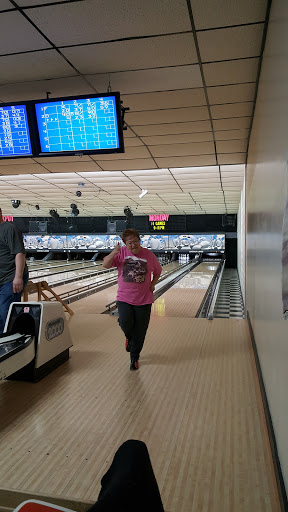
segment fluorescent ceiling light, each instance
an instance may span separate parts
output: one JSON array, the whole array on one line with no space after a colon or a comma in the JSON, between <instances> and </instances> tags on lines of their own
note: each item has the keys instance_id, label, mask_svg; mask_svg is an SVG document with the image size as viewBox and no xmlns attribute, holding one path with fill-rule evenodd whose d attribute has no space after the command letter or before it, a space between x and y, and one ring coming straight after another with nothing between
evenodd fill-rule
<instances>
[{"instance_id":1,"label":"fluorescent ceiling light","mask_svg":"<svg viewBox=\"0 0 288 512\"><path fill-rule=\"evenodd\" d=\"M140 199L144 197L148 192L148 190L144 189L142 189L142 191L140 195L139 196Z\"/></svg>"}]
</instances>

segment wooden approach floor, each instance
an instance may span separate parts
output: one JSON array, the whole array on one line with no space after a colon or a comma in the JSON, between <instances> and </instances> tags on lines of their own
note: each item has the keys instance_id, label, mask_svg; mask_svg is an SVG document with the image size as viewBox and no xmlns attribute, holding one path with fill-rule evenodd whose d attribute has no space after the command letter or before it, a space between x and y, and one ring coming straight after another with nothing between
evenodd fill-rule
<instances>
[{"instance_id":1,"label":"wooden approach floor","mask_svg":"<svg viewBox=\"0 0 288 512\"><path fill-rule=\"evenodd\" d=\"M213 320L152 316L138 372L130 372L128 355L124 349L124 338L117 323L117 318L106 315L79 312L68 320L74 344L70 360L37 384L5 380L0 383L1 412L0 423L0 487L4 489L77 500L89 503L96 501L100 488L100 479L109 467L115 452L122 442L131 438L143 440L147 444L166 512L280 512L274 473L248 328L246 319Z\"/></svg>"}]
</instances>

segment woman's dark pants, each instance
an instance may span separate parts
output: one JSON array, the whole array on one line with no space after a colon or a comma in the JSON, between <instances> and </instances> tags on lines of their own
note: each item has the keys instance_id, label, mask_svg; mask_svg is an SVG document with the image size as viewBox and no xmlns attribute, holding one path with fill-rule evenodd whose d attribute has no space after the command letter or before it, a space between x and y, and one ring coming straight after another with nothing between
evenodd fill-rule
<instances>
[{"instance_id":1,"label":"woman's dark pants","mask_svg":"<svg viewBox=\"0 0 288 512\"><path fill-rule=\"evenodd\" d=\"M150 319L152 303L138 306L119 301L117 301L117 305L119 316L118 322L127 339L129 340L131 361L137 361L143 346L146 334Z\"/></svg>"},{"instance_id":2,"label":"woman's dark pants","mask_svg":"<svg viewBox=\"0 0 288 512\"><path fill-rule=\"evenodd\" d=\"M101 481L101 490L97 501L88 512L164 512L160 494L151 463L148 451L144 442L136 440L128 440L121 445L114 457L112 464L107 472L103 477Z\"/></svg>"}]
</instances>

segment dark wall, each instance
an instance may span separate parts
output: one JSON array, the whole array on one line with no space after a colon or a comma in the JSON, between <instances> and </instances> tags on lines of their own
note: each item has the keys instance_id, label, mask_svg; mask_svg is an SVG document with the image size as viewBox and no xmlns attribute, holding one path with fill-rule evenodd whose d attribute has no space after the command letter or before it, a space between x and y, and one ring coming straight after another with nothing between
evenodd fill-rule
<instances>
[{"instance_id":1,"label":"dark wall","mask_svg":"<svg viewBox=\"0 0 288 512\"><path fill-rule=\"evenodd\" d=\"M54 219L50 217L37 217L32 220L44 221L48 221L48 234L58 234L91 233L106 233L107 227L107 217L74 217ZM20 229L22 233L29 233L29 221L32 219L28 217L18 218L20 217L15 217L14 222L19 229Z\"/></svg>"},{"instance_id":2,"label":"dark wall","mask_svg":"<svg viewBox=\"0 0 288 512\"><path fill-rule=\"evenodd\" d=\"M226 267L231 268L237 268L237 216L213 215L180 215L176 216L170 215L169 220L166 226L165 232L154 232L154 234L164 234L207 233L222 233L226 234ZM48 234L91 234L95 233L98 234L107 233L107 221L125 220L125 216L113 216L113 219L105 217L73 217L56 219L39 217L31 220L48 221ZM148 216L133 216L129 221L129 227L134 227L141 233L148 234L150 228ZM23 218L15 217L14 222L23 234L29 233L29 225L30 217Z\"/></svg>"},{"instance_id":3,"label":"dark wall","mask_svg":"<svg viewBox=\"0 0 288 512\"><path fill-rule=\"evenodd\" d=\"M237 268L237 238L230 238L226 237L225 244L226 262L225 264L226 268Z\"/></svg>"},{"instance_id":4,"label":"dark wall","mask_svg":"<svg viewBox=\"0 0 288 512\"><path fill-rule=\"evenodd\" d=\"M154 232L155 234L176 233L174 234L189 233L216 233L237 232L237 220L236 216L213 215L170 215L169 220L166 226L165 232ZM77 217L53 219L53 218L33 217L33 220L44 221L48 221L48 233L51 234L98 233L107 233L107 217ZM129 221L129 227L134 227L141 233L149 233L150 226L148 216L134 216ZM23 233L29 233L29 225L30 217L15 217L14 222ZM113 216L113 221L120 220L124 220L125 216Z\"/></svg>"}]
</instances>

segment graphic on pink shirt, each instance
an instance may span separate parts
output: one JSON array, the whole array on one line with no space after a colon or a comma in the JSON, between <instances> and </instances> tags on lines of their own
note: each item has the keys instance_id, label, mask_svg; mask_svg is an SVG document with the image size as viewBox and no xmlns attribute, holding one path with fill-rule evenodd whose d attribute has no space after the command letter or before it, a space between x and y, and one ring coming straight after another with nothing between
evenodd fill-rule
<instances>
[{"instance_id":1,"label":"graphic on pink shirt","mask_svg":"<svg viewBox=\"0 0 288 512\"><path fill-rule=\"evenodd\" d=\"M147 273L147 260L138 258L134 256L126 256L123 263L123 267L122 276L123 282L132 283L141 283L145 282L145 277Z\"/></svg>"}]
</instances>

